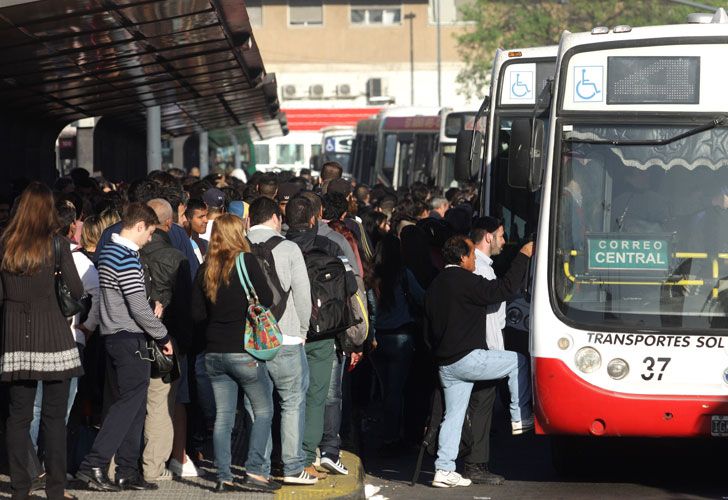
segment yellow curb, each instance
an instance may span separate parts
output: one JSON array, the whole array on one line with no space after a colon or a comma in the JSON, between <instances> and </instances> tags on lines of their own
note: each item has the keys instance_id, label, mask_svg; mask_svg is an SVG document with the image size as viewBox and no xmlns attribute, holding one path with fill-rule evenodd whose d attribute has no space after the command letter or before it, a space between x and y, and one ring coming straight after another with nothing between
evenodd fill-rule
<instances>
[{"instance_id":1,"label":"yellow curb","mask_svg":"<svg viewBox=\"0 0 728 500\"><path fill-rule=\"evenodd\" d=\"M364 470L359 457L343 450L340 458L349 471L349 475L341 475L329 473L327 478L319 481L313 485L298 485L284 486L276 492L275 498L279 500L322 499L348 499L357 500L365 498L364 489Z\"/></svg>"}]
</instances>

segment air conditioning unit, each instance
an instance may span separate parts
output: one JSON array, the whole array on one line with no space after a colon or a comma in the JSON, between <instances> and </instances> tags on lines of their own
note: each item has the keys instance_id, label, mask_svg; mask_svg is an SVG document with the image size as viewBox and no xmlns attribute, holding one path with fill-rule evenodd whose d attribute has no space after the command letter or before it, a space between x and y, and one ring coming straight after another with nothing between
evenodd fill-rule
<instances>
[{"instance_id":1,"label":"air conditioning unit","mask_svg":"<svg viewBox=\"0 0 728 500\"><path fill-rule=\"evenodd\" d=\"M382 97L382 78L372 78L367 80L366 85L366 92L367 98L371 99L373 97Z\"/></svg>"},{"instance_id":2,"label":"air conditioning unit","mask_svg":"<svg viewBox=\"0 0 728 500\"><path fill-rule=\"evenodd\" d=\"M336 86L336 95L339 97L349 97L351 94L351 86L348 84L341 84Z\"/></svg>"},{"instance_id":3,"label":"air conditioning unit","mask_svg":"<svg viewBox=\"0 0 728 500\"><path fill-rule=\"evenodd\" d=\"M324 94L324 89L323 85L319 84L314 84L309 87L309 97L312 98L316 99L318 98L322 98Z\"/></svg>"},{"instance_id":4,"label":"air conditioning unit","mask_svg":"<svg viewBox=\"0 0 728 500\"><path fill-rule=\"evenodd\" d=\"M282 93L284 97L288 98L292 98L296 96L296 89L295 85L288 84L290 85L284 85L282 88Z\"/></svg>"}]
</instances>

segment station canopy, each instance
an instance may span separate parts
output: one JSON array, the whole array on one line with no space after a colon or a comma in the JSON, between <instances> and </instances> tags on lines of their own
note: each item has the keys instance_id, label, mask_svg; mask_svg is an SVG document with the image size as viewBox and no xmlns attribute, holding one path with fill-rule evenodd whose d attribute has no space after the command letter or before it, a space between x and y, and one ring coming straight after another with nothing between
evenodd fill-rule
<instances>
[{"instance_id":1,"label":"station canopy","mask_svg":"<svg viewBox=\"0 0 728 500\"><path fill-rule=\"evenodd\" d=\"M260 52L255 42L244 0L0 0L0 109L29 116L33 119L67 123L86 117L105 116L142 130L146 127L145 108L160 105L163 132L174 137L206 130L249 128L251 138L267 139L284 133L285 118L279 111L275 74L266 74Z\"/></svg>"}]
</instances>

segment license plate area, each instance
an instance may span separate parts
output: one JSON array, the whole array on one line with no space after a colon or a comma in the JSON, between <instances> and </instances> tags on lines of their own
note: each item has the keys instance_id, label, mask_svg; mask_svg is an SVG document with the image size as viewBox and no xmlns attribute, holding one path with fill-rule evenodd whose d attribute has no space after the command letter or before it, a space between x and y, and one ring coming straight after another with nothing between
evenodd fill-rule
<instances>
[{"instance_id":1,"label":"license plate area","mask_svg":"<svg viewBox=\"0 0 728 500\"><path fill-rule=\"evenodd\" d=\"M711 437L728 437L728 415L711 415Z\"/></svg>"}]
</instances>

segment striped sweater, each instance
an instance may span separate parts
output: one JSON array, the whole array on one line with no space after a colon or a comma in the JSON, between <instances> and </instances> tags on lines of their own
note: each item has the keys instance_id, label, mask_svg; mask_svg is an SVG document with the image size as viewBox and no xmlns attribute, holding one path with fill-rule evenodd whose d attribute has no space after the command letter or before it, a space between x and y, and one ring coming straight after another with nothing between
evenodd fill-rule
<instances>
[{"instance_id":1,"label":"striped sweater","mask_svg":"<svg viewBox=\"0 0 728 500\"><path fill-rule=\"evenodd\" d=\"M146 293L143 268L141 264L137 247L130 241L114 233L111 242L104 247L99 256L98 267L101 302L100 303L101 335L111 335L122 331L144 333L152 337L162 346L169 340L165 326L154 314L148 302Z\"/></svg>"}]
</instances>

